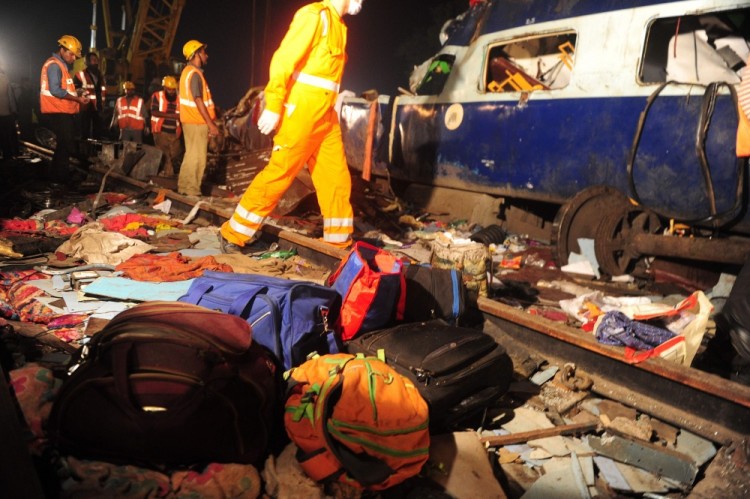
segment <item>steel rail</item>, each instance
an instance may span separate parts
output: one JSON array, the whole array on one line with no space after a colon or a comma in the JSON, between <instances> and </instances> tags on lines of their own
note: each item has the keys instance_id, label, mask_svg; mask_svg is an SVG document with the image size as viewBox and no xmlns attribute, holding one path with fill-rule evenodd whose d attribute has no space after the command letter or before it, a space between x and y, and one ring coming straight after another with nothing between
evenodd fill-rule
<instances>
[{"instance_id":1,"label":"steel rail","mask_svg":"<svg viewBox=\"0 0 750 499\"><path fill-rule=\"evenodd\" d=\"M585 371L594 381L593 392L618 401L659 419L686 429L715 442L723 444L745 438L750 427L750 387L692 368L676 364L660 358L652 358L637 364L630 364L625 360L622 348L608 346L598 343L593 336L578 329L539 317L486 298L479 298L478 307L485 317L485 332L492 335L502 344L534 352L552 363L575 363L577 368Z\"/></svg>"}]
</instances>

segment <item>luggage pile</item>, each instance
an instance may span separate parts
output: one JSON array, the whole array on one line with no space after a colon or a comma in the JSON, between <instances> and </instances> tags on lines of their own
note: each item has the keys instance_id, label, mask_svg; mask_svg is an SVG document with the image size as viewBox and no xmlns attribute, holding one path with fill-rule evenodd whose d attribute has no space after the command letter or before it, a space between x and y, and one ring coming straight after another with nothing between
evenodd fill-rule
<instances>
[{"instance_id":1,"label":"luggage pile","mask_svg":"<svg viewBox=\"0 0 750 499\"><path fill-rule=\"evenodd\" d=\"M407 265L383 250L359 241L325 286L259 275L209 272L194 280L187 293L176 302L146 302L119 314L76 356L53 407L49 428L52 441L63 451L79 457L138 462L153 466L184 465L213 461L258 464L281 448L287 437L298 447L297 460L308 476L323 483L341 482L363 490L384 490L420 473L429 455L430 436L461 427L507 392L513 367L504 349L482 331L459 325L467 306L460 272Z\"/></svg>"}]
</instances>

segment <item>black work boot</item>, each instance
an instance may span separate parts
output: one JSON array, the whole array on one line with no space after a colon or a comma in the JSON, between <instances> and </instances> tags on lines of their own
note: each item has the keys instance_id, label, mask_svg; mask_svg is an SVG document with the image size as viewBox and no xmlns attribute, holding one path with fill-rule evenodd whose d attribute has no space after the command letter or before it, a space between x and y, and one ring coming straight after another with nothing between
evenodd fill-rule
<instances>
[{"instance_id":1,"label":"black work boot","mask_svg":"<svg viewBox=\"0 0 750 499\"><path fill-rule=\"evenodd\" d=\"M270 250L271 245L259 239L254 240L247 243L243 246L238 245L230 242L220 235L220 249L223 254L233 254L256 255Z\"/></svg>"}]
</instances>

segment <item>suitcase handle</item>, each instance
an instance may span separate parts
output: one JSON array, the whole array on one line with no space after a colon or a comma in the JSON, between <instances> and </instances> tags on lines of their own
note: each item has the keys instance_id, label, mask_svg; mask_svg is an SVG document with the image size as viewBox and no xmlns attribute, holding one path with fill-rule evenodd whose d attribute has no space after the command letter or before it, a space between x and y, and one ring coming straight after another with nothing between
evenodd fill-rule
<instances>
[{"instance_id":1,"label":"suitcase handle","mask_svg":"<svg viewBox=\"0 0 750 499\"><path fill-rule=\"evenodd\" d=\"M113 345L111 350L112 360L112 374L115 391L118 395L115 400L115 403L126 412L132 415L139 415L144 413L144 409L136 403L135 396L130 382L129 369L131 353L133 349L132 343L125 343L127 344ZM200 404L201 397L193 395L184 398L171 407L168 412L172 414L179 414L187 410L189 411ZM198 386L202 390L206 387Z\"/></svg>"},{"instance_id":2,"label":"suitcase handle","mask_svg":"<svg viewBox=\"0 0 750 499\"><path fill-rule=\"evenodd\" d=\"M227 311L228 314L246 318L245 313L249 304L253 302L258 295L263 294L267 294L269 289L266 285L262 287L243 292L236 298L235 298Z\"/></svg>"}]
</instances>

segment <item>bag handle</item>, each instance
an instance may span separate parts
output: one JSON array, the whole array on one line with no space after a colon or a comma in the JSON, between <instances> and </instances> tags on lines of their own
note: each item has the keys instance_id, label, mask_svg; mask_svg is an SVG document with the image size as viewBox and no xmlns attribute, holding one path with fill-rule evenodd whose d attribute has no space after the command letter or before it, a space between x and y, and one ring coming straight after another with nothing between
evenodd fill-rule
<instances>
[{"instance_id":1,"label":"bag handle","mask_svg":"<svg viewBox=\"0 0 750 499\"><path fill-rule=\"evenodd\" d=\"M124 344L116 344L111 347L113 384L117 395L115 402L118 406L126 412L134 416L142 415L145 411L136 403L130 382L129 371L130 359L133 348L133 344L128 342ZM170 407L167 413L177 414L201 403L201 397L194 394L188 397L183 397L181 401ZM201 386L199 390L205 390L205 386ZM138 421L137 416L133 420Z\"/></svg>"},{"instance_id":2,"label":"bag handle","mask_svg":"<svg viewBox=\"0 0 750 499\"><path fill-rule=\"evenodd\" d=\"M242 292L235 298L227 311L228 314L235 315L239 317L246 318L244 315L249 304L253 302L258 295L263 294L267 294L269 289L267 285L262 287Z\"/></svg>"},{"instance_id":3,"label":"bag handle","mask_svg":"<svg viewBox=\"0 0 750 499\"><path fill-rule=\"evenodd\" d=\"M179 299L183 302L197 305L204 295L213 290L214 286L206 280L196 279L188 290L187 294Z\"/></svg>"}]
</instances>

